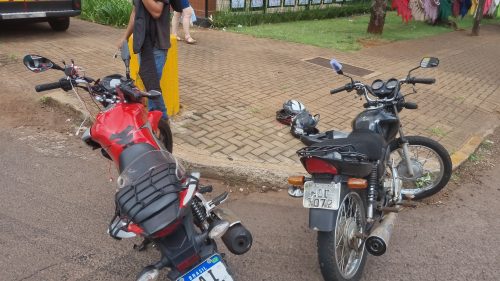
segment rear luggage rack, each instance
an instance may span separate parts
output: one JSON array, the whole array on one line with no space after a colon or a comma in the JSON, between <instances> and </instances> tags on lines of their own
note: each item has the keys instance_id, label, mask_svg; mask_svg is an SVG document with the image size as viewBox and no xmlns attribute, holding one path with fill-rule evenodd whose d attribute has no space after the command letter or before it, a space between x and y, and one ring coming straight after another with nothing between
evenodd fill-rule
<instances>
[{"instance_id":1,"label":"rear luggage rack","mask_svg":"<svg viewBox=\"0 0 500 281\"><path fill-rule=\"evenodd\" d=\"M165 223L170 219L174 220L176 218L167 218L163 212L168 208L174 204L178 204L178 192L182 190L182 186L176 175L176 163L166 163L150 169L130 184L123 187L116 193L116 211L118 216L127 218L127 226L131 221L144 227L142 224L158 216L162 216ZM178 209L180 206L174 206ZM146 228L145 232L149 232Z\"/></svg>"},{"instance_id":2,"label":"rear luggage rack","mask_svg":"<svg viewBox=\"0 0 500 281\"><path fill-rule=\"evenodd\" d=\"M368 157L364 154L355 151L354 145L337 145L315 146L310 146L299 149L296 153L301 157L324 157L335 152L339 154L337 158L334 155L334 159L348 161L357 161L368 162Z\"/></svg>"}]
</instances>

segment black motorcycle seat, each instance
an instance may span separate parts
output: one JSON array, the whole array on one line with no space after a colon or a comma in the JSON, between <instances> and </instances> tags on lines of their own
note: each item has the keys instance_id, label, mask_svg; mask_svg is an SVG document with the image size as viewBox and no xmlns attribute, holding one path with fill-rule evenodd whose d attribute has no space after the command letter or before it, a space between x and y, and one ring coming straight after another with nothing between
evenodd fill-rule
<instances>
[{"instance_id":1,"label":"black motorcycle seat","mask_svg":"<svg viewBox=\"0 0 500 281\"><path fill-rule=\"evenodd\" d=\"M378 134L368 130L355 130L349 134L346 138L333 139L328 139L319 143L312 144L313 147L322 146L339 146L352 145L355 151L366 155L370 161L375 161L379 160L383 157L387 144L383 137Z\"/></svg>"},{"instance_id":2,"label":"black motorcycle seat","mask_svg":"<svg viewBox=\"0 0 500 281\"><path fill-rule=\"evenodd\" d=\"M125 168L137 158L145 153L156 150L158 150L151 145L146 143L139 143L132 145L123 150L124 151L120 154L119 161L119 172L122 173Z\"/></svg>"}]
</instances>

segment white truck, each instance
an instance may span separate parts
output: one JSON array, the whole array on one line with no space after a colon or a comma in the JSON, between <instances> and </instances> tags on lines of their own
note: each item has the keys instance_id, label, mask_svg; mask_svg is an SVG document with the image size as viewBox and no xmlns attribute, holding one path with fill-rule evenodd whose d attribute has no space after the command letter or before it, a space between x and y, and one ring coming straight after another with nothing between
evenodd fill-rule
<instances>
[{"instance_id":1,"label":"white truck","mask_svg":"<svg viewBox=\"0 0 500 281\"><path fill-rule=\"evenodd\" d=\"M48 22L53 30L58 31L64 31L68 29L70 22L70 17L79 15L81 12L81 0L0 0L0 22L7 21L32 21L30 22L44 21Z\"/></svg>"}]
</instances>

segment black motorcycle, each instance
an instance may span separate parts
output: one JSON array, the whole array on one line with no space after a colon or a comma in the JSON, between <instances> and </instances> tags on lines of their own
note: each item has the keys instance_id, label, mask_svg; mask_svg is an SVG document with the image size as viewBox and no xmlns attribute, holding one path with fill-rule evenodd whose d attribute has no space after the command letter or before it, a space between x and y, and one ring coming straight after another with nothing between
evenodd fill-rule
<instances>
[{"instance_id":1,"label":"black motorcycle","mask_svg":"<svg viewBox=\"0 0 500 281\"><path fill-rule=\"evenodd\" d=\"M292 186L289 190L290 196L303 197L303 206L309 209L309 225L311 229L318 231L318 252L321 271L325 280L358 280L362 274L368 252L376 256L385 254L398 212L405 206L413 206L412 199L421 199L437 193L446 185L450 178L452 169L451 159L445 148L434 140L420 136L404 136L398 113L403 109L417 109L417 104L405 101L405 97L401 91L402 84L434 84L436 79L411 77L411 72L419 68L437 67L440 61L436 58L428 57L422 59L420 66L410 70L406 78L400 80L393 78L386 81L376 80L370 86L354 80L343 73L341 64L334 60L330 61L332 66L338 74L348 77L351 81L341 88L331 90L331 94L354 91L366 99L365 108L352 122L352 132L348 133L331 131L326 133L303 137L303 141L310 146L297 150L301 162L311 177L290 177L289 182Z\"/></svg>"}]
</instances>

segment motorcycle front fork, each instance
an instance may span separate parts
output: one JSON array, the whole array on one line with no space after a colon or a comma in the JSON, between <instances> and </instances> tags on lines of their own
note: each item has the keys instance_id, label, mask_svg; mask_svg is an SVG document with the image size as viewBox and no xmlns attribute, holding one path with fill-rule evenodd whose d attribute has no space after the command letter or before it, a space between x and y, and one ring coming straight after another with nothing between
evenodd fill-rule
<instances>
[{"instance_id":1,"label":"motorcycle front fork","mask_svg":"<svg viewBox=\"0 0 500 281\"><path fill-rule=\"evenodd\" d=\"M399 132L401 143L401 144L403 151L403 156L405 163L406 161L408 175L413 178L414 174L414 173L411 160L410 158L409 149L409 144L407 139L406 139L402 129L402 125L400 125L399 128ZM396 117L400 120L398 112L398 111L395 104L394 106L394 110Z\"/></svg>"},{"instance_id":2,"label":"motorcycle front fork","mask_svg":"<svg viewBox=\"0 0 500 281\"><path fill-rule=\"evenodd\" d=\"M405 137L401 128L400 126L399 131L401 142L401 144L403 152L403 156L405 163L406 161L407 170L409 177L414 177L414 173L412 164L409 151L409 143L407 139Z\"/></svg>"}]
</instances>

